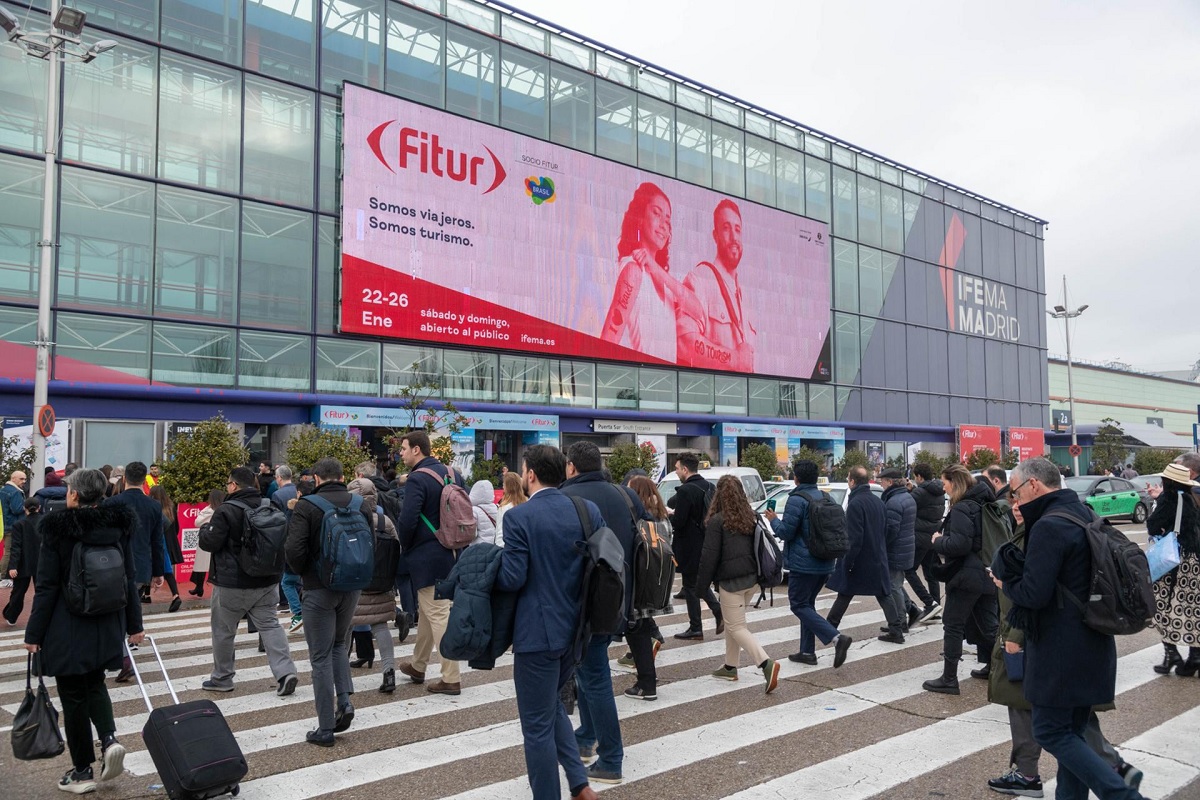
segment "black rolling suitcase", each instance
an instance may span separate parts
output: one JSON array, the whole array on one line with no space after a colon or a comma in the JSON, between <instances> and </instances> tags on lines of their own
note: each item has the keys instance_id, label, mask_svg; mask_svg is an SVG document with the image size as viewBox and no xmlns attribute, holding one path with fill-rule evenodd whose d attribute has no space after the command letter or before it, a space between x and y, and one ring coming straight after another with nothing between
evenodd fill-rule
<instances>
[{"instance_id":1,"label":"black rolling suitcase","mask_svg":"<svg viewBox=\"0 0 1200 800\"><path fill-rule=\"evenodd\" d=\"M170 800L204 800L226 794L239 795L239 781L248 773L247 762L228 724L215 704L210 699L180 703L171 683L156 644L149 635L144 641L150 644L175 705L154 709L135 663L133 669L150 714L141 734Z\"/></svg>"}]
</instances>

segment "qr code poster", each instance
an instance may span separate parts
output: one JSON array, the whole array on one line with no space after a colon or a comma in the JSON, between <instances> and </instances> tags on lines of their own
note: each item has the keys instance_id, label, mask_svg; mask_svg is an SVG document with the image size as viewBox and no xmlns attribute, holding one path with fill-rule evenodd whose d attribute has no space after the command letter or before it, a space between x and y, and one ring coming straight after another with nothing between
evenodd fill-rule
<instances>
[{"instance_id":1,"label":"qr code poster","mask_svg":"<svg viewBox=\"0 0 1200 800\"><path fill-rule=\"evenodd\" d=\"M196 525L196 520L201 510L205 508L207 504L179 504L177 508L180 548L184 557L183 563L175 566L177 580L186 580L190 579L196 551L199 547L199 531Z\"/></svg>"}]
</instances>

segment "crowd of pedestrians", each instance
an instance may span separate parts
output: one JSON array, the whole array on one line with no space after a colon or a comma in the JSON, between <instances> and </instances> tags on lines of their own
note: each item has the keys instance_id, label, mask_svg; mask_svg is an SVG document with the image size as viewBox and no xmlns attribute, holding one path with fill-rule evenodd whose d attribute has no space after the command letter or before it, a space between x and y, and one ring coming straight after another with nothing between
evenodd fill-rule
<instances>
[{"instance_id":1,"label":"crowd of pedestrians","mask_svg":"<svg viewBox=\"0 0 1200 800\"><path fill-rule=\"evenodd\" d=\"M311 666L316 722L306 741L329 748L354 719L352 667L373 667L378 650L382 694L395 692L398 674L436 694L457 695L464 690L458 661L442 651L454 601L439 590L469 544L495 565L487 588L499 613L489 633L493 655L510 647L530 785L536 799L558 797L561 766L573 797L593 798L592 783L622 783L624 746L609 668L614 638L627 644L617 664L637 673L626 697L653 702L660 691L655 661L665 638L654 619L672 608L636 602L638 548L644 539L670 541L689 620L677 640L704 639L702 608L706 603L726 650L712 677L739 681L744 651L768 695L779 687L780 666L760 645L746 623L747 606L763 587L756 539L764 526L736 476L706 479L694 454L680 454L674 465L680 486L666 504L650 477L632 474L622 486L609 480L600 450L593 443L526 447L520 469L466 488L461 474L432 457L429 436L419 430L403 436L400 455L408 473L397 480L380 476L371 462L354 465L350 481L341 462L325 457L296 479L287 466L235 467L201 512L190 595L211 594L212 670L202 689L232 693L235 683L234 639L243 618L258 636L280 697L295 693L299 680L287 635L303 630ZM914 626L942 617L942 674L922 684L930 692L957 695L964 640L975 648L974 678L988 681L988 698L1008 708L1012 743L1008 771L988 783L998 793L1042 797L1038 763L1043 749L1058 760L1058 798L1139 798L1140 775L1103 736L1097 712L1113 707L1117 654L1114 639L1084 623L1093 570L1086 529L1093 515L1046 459L1029 459L1010 472L995 466L977 477L957 463L936 474L925 464L879 472L877 493L866 468L851 468L846 508L831 510L813 461L792 463L795 485L780 512L765 511L766 522L782 545L789 604L800 625L792 662L818 665L817 643L831 647L833 668L846 664L854 638L838 629L854 596L873 597L885 614L878 641L901 646ZM31 586L35 589L24 641L46 675L56 677L72 764L59 787L79 794L120 773L124 750L117 741L103 673L111 669L123 683L133 674L121 640L137 645L150 588L168 582L173 612L181 605L173 567L182 562L174 504L152 468L133 462L107 471L67 468L63 482L26 499L24 474L16 471L0 491L13 589L2 617L16 625ZM1166 468L1148 528L1151 537L1177 532L1182 563L1155 583L1155 624L1165 653L1157 674L1200 674L1200 456L1188 454ZM120 548L126 603L102 615L80 613L62 588L72 579L72 548L79 542ZM613 631L586 628L589 544L602 528L612 533L624 571L622 621ZM368 535L373 543L366 577L350 588L330 561L327 539L336 526ZM417 624L412 660L397 664L391 623ZM446 530L464 524L475 537L466 544L447 546ZM837 595L826 616L817 612L817 596L827 587ZM94 772L93 727L101 744L99 776ZM277 558L248 544L277 541ZM436 648L441 674L425 683ZM580 724L573 728L566 706L577 703ZM86 643L87 658L71 656L78 642ZM281 598L292 618L280 625Z\"/></svg>"}]
</instances>

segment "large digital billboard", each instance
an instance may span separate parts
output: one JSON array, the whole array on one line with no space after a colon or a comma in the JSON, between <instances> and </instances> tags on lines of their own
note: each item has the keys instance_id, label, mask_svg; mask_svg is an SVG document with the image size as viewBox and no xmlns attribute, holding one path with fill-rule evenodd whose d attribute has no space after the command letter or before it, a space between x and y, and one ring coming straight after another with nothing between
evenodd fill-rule
<instances>
[{"instance_id":1,"label":"large digital billboard","mask_svg":"<svg viewBox=\"0 0 1200 800\"><path fill-rule=\"evenodd\" d=\"M828 381L830 240L824 224L348 84L344 93L340 331L409 340Z\"/></svg>"}]
</instances>

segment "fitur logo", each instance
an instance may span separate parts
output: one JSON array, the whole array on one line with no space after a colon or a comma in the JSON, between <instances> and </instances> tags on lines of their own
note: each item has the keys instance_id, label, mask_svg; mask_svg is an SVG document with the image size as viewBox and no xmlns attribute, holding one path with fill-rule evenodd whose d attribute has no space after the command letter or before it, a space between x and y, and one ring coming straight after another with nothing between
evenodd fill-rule
<instances>
[{"instance_id":1,"label":"fitur logo","mask_svg":"<svg viewBox=\"0 0 1200 800\"><path fill-rule=\"evenodd\" d=\"M525 192L532 200L535 205L554 202L556 196L554 182L548 177L540 176L542 177L529 177L525 179Z\"/></svg>"}]
</instances>

